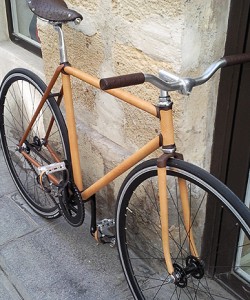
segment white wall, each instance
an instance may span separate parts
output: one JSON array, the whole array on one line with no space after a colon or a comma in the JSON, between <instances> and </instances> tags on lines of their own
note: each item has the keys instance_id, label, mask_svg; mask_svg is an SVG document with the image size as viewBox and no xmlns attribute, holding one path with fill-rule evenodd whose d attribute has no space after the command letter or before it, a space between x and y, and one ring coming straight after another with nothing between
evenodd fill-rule
<instances>
[{"instance_id":1,"label":"white wall","mask_svg":"<svg viewBox=\"0 0 250 300\"><path fill-rule=\"evenodd\" d=\"M14 68L21 67L30 69L40 76L44 78L43 67L43 62L41 58L18 46L13 43L9 38L7 19L6 12L5 4L5 0L0 0L0 59L1 63L0 72L0 81L8 71Z\"/></svg>"}]
</instances>

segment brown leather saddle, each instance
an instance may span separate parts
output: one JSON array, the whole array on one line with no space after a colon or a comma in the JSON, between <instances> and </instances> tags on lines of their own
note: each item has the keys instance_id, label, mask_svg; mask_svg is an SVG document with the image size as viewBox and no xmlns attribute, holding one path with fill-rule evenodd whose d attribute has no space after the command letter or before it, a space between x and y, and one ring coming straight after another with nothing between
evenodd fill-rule
<instances>
[{"instance_id":1,"label":"brown leather saddle","mask_svg":"<svg viewBox=\"0 0 250 300\"><path fill-rule=\"evenodd\" d=\"M72 21L76 21L76 19L83 19L82 15L75 11L68 8L67 4L62 0L28 0L28 5L32 12L36 15L41 18L49 21L54 22L64 23Z\"/></svg>"}]
</instances>

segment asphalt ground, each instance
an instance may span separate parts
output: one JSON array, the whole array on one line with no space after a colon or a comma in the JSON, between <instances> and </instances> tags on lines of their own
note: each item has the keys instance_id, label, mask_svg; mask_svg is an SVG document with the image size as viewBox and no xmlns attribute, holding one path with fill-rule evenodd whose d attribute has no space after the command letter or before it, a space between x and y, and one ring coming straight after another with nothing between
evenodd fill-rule
<instances>
[{"instance_id":1,"label":"asphalt ground","mask_svg":"<svg viewBox=\"0 0 250 300\"><path fill-rule=\"evenodd\" d=\"M99 244L89 235L89 217L87 216L83 225L77 228L71 226L61 217L54 220L47 220L39 216L29 208L17 190L6 166L1 149L0 150L0 300L52 300L103 299L132 299L121 268L116 247L112 248L107 244L103 245Z\"/></svg>"}]
</instances>

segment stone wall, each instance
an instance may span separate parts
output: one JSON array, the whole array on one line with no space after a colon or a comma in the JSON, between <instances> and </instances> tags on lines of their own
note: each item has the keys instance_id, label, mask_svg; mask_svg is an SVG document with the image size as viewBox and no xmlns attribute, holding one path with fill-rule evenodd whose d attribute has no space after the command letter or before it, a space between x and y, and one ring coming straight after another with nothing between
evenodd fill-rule
<instances>
[{"instance_id":1,"label":"stone wall","mask_svg":"<svg viewBox=\"0 0 250 300\"><path fill-rule=\"evenodd\" d=\"M165 69L186 76L197 76L213 61L223 56L227 27L230 0L152 0L148 1L142 0L69 0L67 5L83 14L83 22L77 26L71 24L64 26L69 59L71 64L97 77L104 77L136 72L140 71L157 75L159 69ZM72 83L74 88L74 103L76 111L77 125L85 186L90 184L112 168L115 164L144 144L159 132L158 120L135 108L130 107L108 95L74 79ZM212 140L218 83L218 75L207 84L194 90L191 96L185 98L177 93L172 94L174 102L176 133L176 140L178 151L183 153L186 159L208 169L210 162ZM57 37L50 25L40 21L39 24L46 78L50 78L59 60L59 55L57 49ZM157 103L158 97L158 90L147 83L142 86L126 88L131 92L153 103ZM122 179L118 180L98 194L98 197L112 199L116 196L118 187ZM113 205L111 200L105 209L111 210Z\"/></svg>"}]
</instances>

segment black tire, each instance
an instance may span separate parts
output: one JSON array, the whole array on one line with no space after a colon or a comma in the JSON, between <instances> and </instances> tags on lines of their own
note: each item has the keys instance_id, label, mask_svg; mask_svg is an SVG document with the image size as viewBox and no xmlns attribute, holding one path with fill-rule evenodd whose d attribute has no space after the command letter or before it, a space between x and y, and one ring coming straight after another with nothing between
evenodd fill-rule
<instances>
[{"instance_id":1,"label":"black tire","mask_svg":"<svg viewBox=\"0 0 250 300\"><path fill-rule=\"evenodd\" d=\"M25 69L14 69L7 74L3 80L0 89L0 126L1 140L4 156L13 179L17 187L25 200L37 213L46 218L57 218L60 214L59 209L54 196L50 193L45 192L38 183L37 178L37 169L27 161L24 157L18 150L18 145L21 138L27 127L28 122L30 121L39 102L46 89L45 83L35 74ZM67 128L60 110L54 98L50 97L45 103L26 140L29 144L34 143L34 137L39 144L45 136L46 129L53 115L55 120L49 137L48 142L56 152L58 157L62 160L66 160L70 161L70 157ZM50 164L55 162L44 145L36 151L30 150L29 155L39 162L42 165ZM55 173L59 180L62 179L62 174Z\"/></svg>"},{"instance_id":2,"label":"black tire","mask_svg":"<svg viewBox=\"0 0 250 300\"><path fill-rule=\"evenodd\" d=\"M224 211L229 211L234 217L234 221L231 227L238 231L240 225L246 233L244 242L245 248L240 248L249 251L250 222L250 210L223 184L204 170L178 159L169 159L167 166L167 174L169 206L169 227L170 249L172 260L175 265L175 269L181 273L189 264L194 263L197 271L186 276L184 272L180 284L168 283L169 275L166 268L162 247L158 200L157 171L156 160L154 159L141 164L131 171L123 183L118 196L116 221L117 243L120 260L129 286L135 299L236 299L231 295L217 287L217 283L207 273L207 262L211 249L206 249L202 243L203 230L208 230L204 225L206 205L206 201L214 201L222 206ZM193 233L200 256L198 260L190 254L182 217L180 213L180 205L178 197L178 178L186 179L189 192L191 211L191 223L194 228Z\"/></svg>"}]
</instances>

